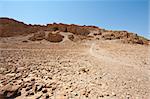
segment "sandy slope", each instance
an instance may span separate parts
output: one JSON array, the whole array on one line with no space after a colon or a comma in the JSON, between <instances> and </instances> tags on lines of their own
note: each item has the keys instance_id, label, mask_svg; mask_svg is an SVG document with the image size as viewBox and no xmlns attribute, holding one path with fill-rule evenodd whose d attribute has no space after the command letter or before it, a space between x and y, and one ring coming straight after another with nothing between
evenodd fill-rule
<instances>
[{"instance_id":1,"label":"sandy slope","mask_svg":"<svg viewBox=\"0 0 150 99\"><path fill-rule=\"evenodd\" d=\"M21 96L16 97L16 99L34 99L38 97L43 99L49 96L49 99L149 99L150 88L149 84L150 74L150 46L138 45L123 44L110 41L104 41L98 40L93 41L71 42L67 40L66 42L60 43L55 44L44 41L39 42L35 42L21 43L23 42L16 43L0 42L0 56L0 89L3 89L5 84L13 84L14 86L18 85L25 86L21 90ZM42 89L39 91L35 91L36 85L42 85ZM30 89L27 92L26 89ZM46 92L42 91L46 89ZM28 94L32 92L32 94Z\"/></svg>"}]
</instances>

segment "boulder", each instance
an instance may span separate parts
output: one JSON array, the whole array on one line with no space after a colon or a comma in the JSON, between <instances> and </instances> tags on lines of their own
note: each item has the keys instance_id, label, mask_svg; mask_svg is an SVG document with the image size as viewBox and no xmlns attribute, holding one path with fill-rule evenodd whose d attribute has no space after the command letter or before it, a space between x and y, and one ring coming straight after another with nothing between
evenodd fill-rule
<instances>
[{"instance_id":1,"label":"boulder","mask_svg":"<svg viewBox=\"0 0 150 99\"><path fill-rule=\"evenodd\" d=\"M35 87L35 92L41 91L43 87L43 84L37 84Z\"/></svg>"},{"instance_id":2,"label":"boulder","mask_svg":"<svg viewBox=\"0 0 150 99\"><path fill-rule=\"evenodd\" d=\"M45 88L43 89L42 90L43 93L47 93L47 89Z\"/></svg>"},{"instance_id":3,"label":"boulder","mask_svg":"<svg viewBox=\"0 0 150 99\"><path fill-rule=\"evenodd\" d=\"M39 41L45 39L45 34L42 30L42 32L40 32L33 34L34 35L30 37L29 40L34 41Z\"/></svg>"},{"instance_id":4,"label":"boulder","mask_svg":"<svg viewBox=\"0 0 150 99\"><path fill-rule=\"evenodd\" d=\"M62 35L58 33L54 34L53 33L49 33L47 37L46 36L46 40L51 41L49 42L54 42L55 43L63 41L64 36L62 36Z\"/></svg>"},{"instance_id":5,"label":"boulder","mask_svg":"<svg viewBox=\"0 0 150 99\"><path fill-rule=\"evenodd\" d=\"M8 84L6 85L0 90L1 94L2 97L11 98L13 98L21 95L21 93L19 89L22 87L19 85L14 85L16 86Z\"/></svg>"},{"instance_id":6,"label":"boulder","mask_svg":"<svg viewBox=\"0 0 150 99\"><path fill-rule=\"evenodd\" d=\"M74 36L72 35L68 35L68 40L69 38L72 42L74 40Z\"/></svg>"}]
</instances>

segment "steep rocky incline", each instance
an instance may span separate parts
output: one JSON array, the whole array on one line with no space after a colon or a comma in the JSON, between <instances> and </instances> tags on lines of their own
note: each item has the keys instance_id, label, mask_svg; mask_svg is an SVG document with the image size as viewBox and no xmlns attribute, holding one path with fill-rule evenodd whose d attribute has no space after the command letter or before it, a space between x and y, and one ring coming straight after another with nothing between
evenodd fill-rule
<instances>
[{"instance_id":1,"label":"steep rocky incline","mask_svg":"<svg viewBox=\"0 0 150 99\"><path fill-rule=\"evenodd\" d=\"M106 40L119 40L123 42L124 43L141 44L147 45L149 44L149 40L143 37L137 35L137 34L126 32L128 31L117 31L107 30L94 26L85 26L87 25L82 26L73 24L66 24L60 23L58 24L56 23L44 25L32 25L30 24L28 25L22 22L17 21L13 19L5 18L0 18L0 37L9 37L21 35L26 35L34 33L34 34L38 33L42 31L44 34L42 34L42 36L45 35L45 30L46 31L52 32L56 31L63 32L69 32L74 34L75 35L80 36L80 35L85 37L81 37L85 39L88 38L90 36L97 39L97 40L101 39ZM37 40L41 40L43 38L37 35L30 39L34 40L33 41Z\"/></svg>"}]
</instances>

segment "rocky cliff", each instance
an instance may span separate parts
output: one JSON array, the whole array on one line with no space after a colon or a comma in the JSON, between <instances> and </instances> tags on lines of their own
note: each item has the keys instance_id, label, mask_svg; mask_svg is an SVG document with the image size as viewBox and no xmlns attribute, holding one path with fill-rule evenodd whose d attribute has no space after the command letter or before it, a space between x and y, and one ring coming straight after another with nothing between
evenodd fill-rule
<instances>
[{"instance_id":1,"label":"rocky cliff","mask_svg":"<svg viewBox=\"0 0 150 99\"><path fill-rule=\"evenodd\" d=\"M73 24L68 24L58 23L58 24L56 23L44 25L32 25L30 24L28 25L22 22L17 21L13 19L7 18L0 18L0 37L8 37L20 35L26 35L39 32L40 31L49 31L54 32L52 31L69 32L75 34L73 35L77 35L86 36L83 38L85 38L91 34L93 34L93 36L97 37L97 36L105 40L121 40L125 43L143 44L149 44L149 40L144 38L145 37L138 36L137 34L126 32L128 31L115 31L102 29L98 27L94 26L85 26L87 25L82 26ZM29 39L36 40L41 39L41 37L40 37L35 34L34 37L33 37ZM43 35L45 34L42 34L39 36Z\"/></svg>"}]
</instances>

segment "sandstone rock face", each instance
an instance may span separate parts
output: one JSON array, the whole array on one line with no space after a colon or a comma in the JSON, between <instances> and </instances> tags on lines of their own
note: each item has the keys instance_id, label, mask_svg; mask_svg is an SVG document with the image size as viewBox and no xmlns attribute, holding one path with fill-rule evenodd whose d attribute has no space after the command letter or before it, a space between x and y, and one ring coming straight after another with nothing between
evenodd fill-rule
<instances>
[{"instance_id":1,"label":"sandstone rock face","mask_svg":"<svg viewBox=\"0 0 150 99\"><path fill-rule=\"evenodd\" d=\"M30 36L29 40L34 41L39 41L45 39L45 32L41 31L43 32L39 32L35 34L31 37Z\"/></svg>"},{"instance_id":2,"label":"sandstone rock face","mask_svg":"<svg viewBox=\"0 0 150 99\"><path fill-rule=\"evenodd\" d=\"M91 32L85 27L84 27L73 25L71 25L67 27L67 32L69 32L79 35L85 35L85 36L89 34Z\"/></svg>"},{"instance_id":3,"label":"sandstone rock face","mask_svg":"<svg viewBox=\"0 0 150 99\"><path fill-rule=\"evenodd\" d=\"M89 34L90 32L87 28L83 27L78 27L76 31L77 34L80 35L84 35L85 36Z\"/></svg>"},{"instance_id":4,"label":"sandstone rock face","mask_svg":"<svg viewBox=\"0 0 150 99\"><path fill-rule=\"evenodd\" d=\"M62 32L69 32L79 35L88 35L90 33L89 28L93 28L92 27L88 27L75 25L74 24L70 25L59 23L61 24L55 24L57 23L53 24L48 24L48 28L51 28L53 30L58 30Z\"/></svg>"},{"instance_id":5,"label":"sandstone rock face","mask_svg":"<svg viewBox=\"0 0 150 99\"><path fill-rule=\"evenodd\" d=\"M67 25L65 24L61 24L63 23L58 24L54 23L55 24L47 24L48 29L49 28L53 31L54 31L58 30L63 32L67 32Z\"/></svg>"},{"instance_id":6,"label":"sandstone rock face","mask_svg":"<svg viewBox=\"0 0 150 99\"><path fill-rule=\"evenodd\" d=\"M58 26L58 30L63 32L67 32L67 25L61 23L56 26L57 28ZM54 25L55 27L55 24Z\"/></svg>"},{"instance_id":7,"label":"sandstone rock face","mask_svg":"<svg viewBox=\"0 0 150 99\"><path fill-rule=\"evenodd\" d=\"M0 37L10 37L14 36L23 35L34 34L33 36L29 38L29 40L34 41L39 41L45 39L45 35L44 33L40 33L40 31L44 31L43 32L47 31L54 32L52 31L69 32L75 34L73 35L84 36L83 38L86 38L90 35L88 34L94 33L94 36L96 36L96 38L102 38L105 40L121 40L126 43L139 44L148 45L150 41L149 40L139 36L133 33L130 33L126 31L115 31L102 29L98 27L94 26L85 26L87 25L82 26L73 24L66 24L60 23L58 24L56 23L44 25L32 25L30 24L28 25L22 22L17 21L13 19L5 18L0 18ZM48 38L46 38L46 39L52 42L59 42L61 41L63 37L56 34L55 36L51 34L50 33ZM71 41L74 38L70 36ZM99 31L97 32L92 32L94 31ZM52 37L49 36L51 35Z\"/></svg>"},{"instance_id":8,"label":"sandstone rock face","mask_svg":"<svg viewBox=\"0 0 150 99\"><path fill-rule=\"evenodd\" d=\"M76 33L77 27L78 26L72 25L71 25L67 27L67 31L72 33Z\"/></svg>"},{"instance_id":9,"label":"sandstone rock face","mask_svg":"<svg viewBox=\"0 0 150 99\"><path fill-rule=\"evenodd\" d=\"M44 31L42 31L34 34L32 34L34 35L30 37L29 40L34 41L40 41L44 39L51 42L61 42L63 39L65 37L60 34L59 35L59 31L47 33L49 34L47 36Z\"/></svg>"},{"instance_id":10,"label":"sandstone rock face","mask_svg":"<svg viewBox=\"0 0 150 99\"><path fill-rule=\"evenodd\" d=\"M2 18L0 20L0 36L3 37L12 36L18 34L23 34L27 32L27 27L29 27L25 24L21 22L18 22L12 19L8 19Z\"/></svg>"},{"instance_id":11,"label":"sandstone rock face","mask_svg":"<svg viewBox=\"0 0 150 99\"><path fill-rule=\"evenodd\" d=\"M115 36L113 37L116 39L121 39L128 38L129 37L129 33L126 31L115 31L111 34Z\"/></svg>"},{"instance_id":12,"label":"sandstone rock face","mask_svg":"<svg viewBox=\"0 0 150 99\"><path fill-rule=\"evenodd\" d=\"M106 31L108 32L104 32L102 35L102 38L106 40L112 40L119 39L123 40L124 43L141 44L149 45L148 44L149 41L144 38L137 35L137 34L126 32L128 31Z\"/></svg>"},{"instance_id":13,"label":"sandstone rock face","mask_svg":"<svg viewBox=\"0 0 150 99\"><path fill-rule=\"evenodd\" d=\"M125 39L129 37L129 33L125 31L106 31L108 32L104 32L102 35L102 39L103 38L107 40L110 39L108 40L117 39Z\"/></svg>"},{"instance_id":14,"label":"sandstone rock face","mask_svg":"<svg viewBox=\"0 0 150 99\"><path fill-rule=\"evenodd\" d=\"M47 38L45 39L51 42L58 43L56 42L61 42L63 40L64 36L62 36L62 35L58 33L54 34L53 33L49 33Z\"/></svg>"},{"instance_id":15,"label":"sandstone rock face","mask_svg":"<svg viewBox=\"0 0 150 99\"><path fill-rule=\"evenodd\" d=\"M106 40L110 40L114 38L114 35L108 34L106 34L101 37L104 38Z\"/></svg>"},{"instance_id":16,"label":"sandstone rock face","mask_svg":"<svg viewBox=\"0 0 150 99\"><path fill-rule=\"evenodd\" d=\"M10 37L20 35L26 35L37 32L41 30L46 30L46 27L39 25L28 25L22 22L17 21L13 19L5 18L0 18L0 37Z\"/></svg>"}]
</instances>

